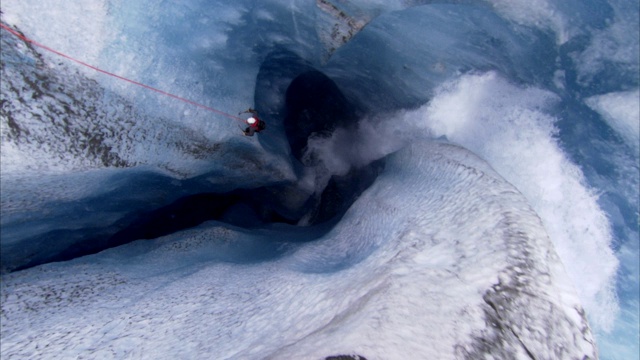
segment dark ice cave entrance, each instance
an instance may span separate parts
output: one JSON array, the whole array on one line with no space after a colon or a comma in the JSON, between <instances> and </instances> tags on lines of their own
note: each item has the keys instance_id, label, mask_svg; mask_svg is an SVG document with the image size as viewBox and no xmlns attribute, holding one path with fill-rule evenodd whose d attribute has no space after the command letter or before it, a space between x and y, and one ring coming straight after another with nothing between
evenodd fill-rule
<instances>
[{"instance_id":1,"label":"dark ice cave entrance","mask_svg":"<svg viewBox=\"0 0 640 360\"><path fill-rule=\"evenodd\" d=\"M345 176L333 176L319 196L309 198L302 207L288 208L277 199L289 191L288 186L276 185L250 189L241 189L223 193L202 193L181 198L167 206L141 214L130 225L113 235L111 244L125 243L138 239L152 239L194 226L209 220L216 220L244 228L258 228L274 222L296 225L304 217L310 218L306 226L311 226L324 223L341 216L362 192L371 185L382 168L382 162L376 162L368 166L353 169ZM320 133L329 134L337 128L353 125L357 120L355 107L346 99L332 80L319 71L311 70L296 76L287 88L285 95L285 116L281 119L270 118L268 122L282 121L294 160L301 162L310 135Z\"/></svg>"},{"instance_id":2,"label":"dark ice cave entrance","mask_svg":"<svg viewBox=\"0 0 640 360\"><path fill-rule=\"evenodd\" d=\"M95 253L141 239L152 239L194 227L206 221L215 220L246 229L260 228L275 223L299 225L304 217L304 226L317 229L309 232L309 242L330 229L342 216L365 189L369 187L383 168L383 160L365 166L352 168L346 175L331 177L324 189L302 201L292 202L286 201L288 196L299 196L298 184L279 184L250 189L241 189L220 193L203 191L195 194L188 193L167 205L147 205L132 212L113 224L100 229L60 230L40 235L34 242L44 244L57 238L66 238L70 245L65 250L52 253L45 251L29 256L30 261L14 269L18 270L49 262L64 261ZM348 100L331 79L288 51L278 51L267 57L262 66L258 75L255 97L256 108L260 110L270 127L283 129L291 150L292 161L299 170L311 165L303 159L309 136L328 136L337 128L348 129L356 124L359 112L358 107ZM272 83L288 84L279 89L280 103L270 103L268 99L273 99L273 90Z\"/></svg>"}]
</instances>

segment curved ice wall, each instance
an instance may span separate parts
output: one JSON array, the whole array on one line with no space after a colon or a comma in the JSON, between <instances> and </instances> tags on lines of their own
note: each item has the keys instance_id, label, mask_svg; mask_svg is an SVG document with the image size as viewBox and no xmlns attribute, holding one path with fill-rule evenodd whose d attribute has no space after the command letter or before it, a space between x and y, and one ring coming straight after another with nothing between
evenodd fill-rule
<instances>
[{"instance_id":1,"label":"curved ice wall","mask_svg":"<svg viewBox=\"0 0 640 360\"><path fill-rule=\"evenodd\" d=\"M89 71L27 46L2 30L2 260L5 270L42 262L51 254L84 246L78 241L123 227L127 218L192 194L276 185L288 190L278 200L297 204L322 190L328 175L340 175L383 158L387 163L383 174L354 204L337 226L324 235L279 225L250 231L216 222L154 241L138 242L89 257L3 275L2 353L30 355L42 351L38 341L76 355L154 357L185 351L196 356L219 353L220 358L298 356L313 358L355 351L368 358L394 358L422 353L433 358L530 355L543 358L595 356L588 327L580 310L583 306L596 334L602 358L628 358L637 355L638 283L638 126L638 5L634 2L487 2L471 5L365 1L160 2L2 2L2 20L42 43L113 72L232 113L258 103L270 126L266 135L245 142L233 121ZM309 139L307 155L320 161L307 168L292 158L284 129L284 93L295 76L311 68L328 75L358 110L359 122ZM291 53L299 67L264 66L274 53ZM491 165L455 146L432 142L437 138L465 147ZM91 345L79 346L81 334ZM147 321L161 318L164 326Z\"/></svg>"}]
</instances>

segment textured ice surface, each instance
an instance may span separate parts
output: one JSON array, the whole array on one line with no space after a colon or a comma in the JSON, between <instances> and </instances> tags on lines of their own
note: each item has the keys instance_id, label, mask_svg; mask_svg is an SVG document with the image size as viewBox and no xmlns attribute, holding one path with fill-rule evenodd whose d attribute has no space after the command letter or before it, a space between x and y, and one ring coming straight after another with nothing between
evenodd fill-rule
<instances>
[{"instance_id":1,"label":"textured ice surface","mask_svg":"<svg viewBox=\"0 0 640 360\"><path fill-rule=\"evenodd\" d=\"M402 359L421 354L430 358L527 357L549 359L595 357L595 349L583 311L539 220L523 197L481 160L462 148L440 143L416 143L391 157L386 173L354 204L341 223L319 241L299 247L274 239L274 229L250 233L212 223L158 240L138 242L66 263L44 265L31 270L2 276L2 357L176 358L303 358L318 359L336 353L356 353L369 358ZM242 264L248 248L275 242L289 249L276 260Z\"/></svg>"},{"instance_id":2,"label":"textured ice surface","mask_svg":"<svg viewBox=\"0 0 640 360\"><path fill-rule=\"evenodd\" d=\"M548 1L492 1L426 5L431 1L144 1L51 2L4 0L2 19L40 42L117 73L234 114L259 101L269 108L270 135L249 142L235 138L238 127L206 112L78 68L48 54L39 55L2 32L2 238L3 267L10 258L23 260L74 244L73 234L94 231L144 207L159 208L179 196L299 180L303 192L314 188L313 179L295 177L275 105L288 77L256 77L273 51L286 50L332 77L352 101L375 112L364 117L357 127L313 139L315 148L334 173L375 160L415 143L390 160L390 170L361 199L334 231L315 243L299 244L309 234L286 227L250 232L214 223L155 241L141 242L73 262L43 266L2 276L2 353L38 354L50 341L61 357L178 357L176 345L190 354L254 357L300 354L312 358L357 353L368 358L393 358L411 350L476 358L482 352L497 357L527 356L527 350L544 358L562 357L560 346L579 356L593 351L580 309L582 305L595 331L603 359L638 357L638 156L630 129L638 86L638 4L636 0ZM423 144L438 135L472 150L501 175L475 175L495 173L456 147ZM519 306L499 308L506 292ZM504 255L509 246L516 248L512 258ZM552 333L563 345L543 338ZM552 245L531 208L539 215Z\"/></svg>"},{"instance_id":3,"label":"textured ice surface","mask_svg":"<svg viewBox=\"0 0 640 360\"><path fill-rule=\"evenodd\" d=\"M567 271L573 283L577 285L584 306L591 311L593 321L604 327L611 327L614 318L608 314L616 311L616 302L610 285L618 264L612 250L608 249L608 243L612 237L609 223L597 204L597 196L585 186L585 180L579 168L569 162L552 137L557 133L553 119L544 110L550 108L557 100L552 93L532 88L522 89L507 83L491 72L480 76L463 77L455 83L443 86L436 97L426 108L423 125L437 136L446 136L449 140L463 145L491 163L497 171L522 192L533 208L540 216L561 258L568 264ZM599 258L599 268L594 268L591 261L595 258ZM420 112L409 116L421 117ZM597 309L608 309L598 314Z\"/></svg>"}]
</instances>

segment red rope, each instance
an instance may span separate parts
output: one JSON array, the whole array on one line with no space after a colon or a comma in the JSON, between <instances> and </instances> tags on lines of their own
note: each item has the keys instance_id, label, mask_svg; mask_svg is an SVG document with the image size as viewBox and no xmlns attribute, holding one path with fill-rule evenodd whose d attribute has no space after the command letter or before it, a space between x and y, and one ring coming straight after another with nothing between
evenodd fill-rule
<instances>
[{"instance_id":1,"label":"red rope","mask_svg":"<svg viewBox=\"0 0 640 360\"><path fill-rule=\"evenodd\" d=\"M70 60L97 71L105 74L128 82L162 94L176 99L221 115L228 117L232 119L244 122L245 120L236 116L224 112L195 102L144 84L118 75L104 70L76 59L70 56L50 48L31 39L21 34L5 25L0 22L0 27L6 30L26 42Z\"/></svg>"}]
</instances>

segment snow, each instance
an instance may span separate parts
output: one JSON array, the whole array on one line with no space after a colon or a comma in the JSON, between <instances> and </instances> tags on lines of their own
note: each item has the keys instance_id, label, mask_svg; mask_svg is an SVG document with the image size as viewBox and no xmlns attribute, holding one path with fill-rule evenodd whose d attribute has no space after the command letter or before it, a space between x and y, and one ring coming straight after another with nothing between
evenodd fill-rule
<instances>
[{"instance_id":1,"label":"snow","mask_svg":"<svg viewBox=\"0 0 640 360\"><path fill-rule=\"evenodd\" d=\"M586 104L599 113L603 118L624 140L637 154L640 144L640 89L634 91L618 92L595 96L585 99Z\"/></svg>"},{"instance_id":2,"label":"snow","mask_svg":"<svg viewBox=\"0 0 640 360\"><path fill-rule=\"evenodd\" d=\"M595 193L585 185L585 180L579 169L567 159L553 138L557 132L554 126L554 119L541 110L551 107L556 100L553 94L533 88L522 89L509 84L493 73L474 76L466 76L442 87L434 99L421 111L406 116L424 118L422 125L437 137L442 136L471 150L485 159L503 176L523 193L533 208L540 216L560 256L573 283L577 285L582 302L594 323L603 328L611 328L617 312L616 300L611 285L614 281L618 262L609 246L612 240L609 222L598 205ZM597 257L600 266L595 270L591 262Z\"/></svg>"},{"instance_id":3,"label":"snow","mask_svg":"<svg viewBox=\"0 0 640 360\"><path fill-rule=\"evenodd\" d=\"M232 114L251 106L258 95L277 108L277 92L287 86L274 80L270 94L255 93L260 64L273 50L284 48L331 77L351 100L369 111L354 128L311 139L310 150L323 159L327 177L386 158L386 169L335 227L319 239L307 242L313 234L284 225L249 231L214 222L155 240L139 241L90 256L1 275L1 357L48 358L320 358L340 354L358 354L369 358L526 358L530 352L541 358L595 357L594 331L602 359L633 358L638 354L638 89L638 13L636 0L550 2L493 0L475 4L428 4L424 1L164 1L66 1L4 0L2 22L16 26L37 41L102 68ZM87 70L45 52L43 58L2 31L1 197L3 270L36 254L59 251L74 244L71 235L52 236L40 243L43 234L99 229L149 206L161 206L181 196L207 191L224 191L297 181L301 192L319 191L322 182L294 171L280 124L270 127L269 138L237 139L237 126L210 113Z\"/></svg>"},{"instance_id":4,"label":"snow","mask_svg":"<svg viewBox=\"0 0 640 360\"><path fill-rule=\"evenodd\" d=\"M550 29L556 33L556 40L558 44L565 44L574 34L575 29L570 28L565 14L558 10L557 6L554 2L546 0L526 1L520 1L490 0L489 3L498 11L517 22L532 26L536 26L545 29Z\"/></svg>"}]
</instances>

